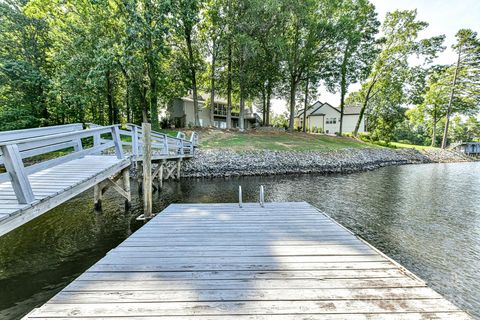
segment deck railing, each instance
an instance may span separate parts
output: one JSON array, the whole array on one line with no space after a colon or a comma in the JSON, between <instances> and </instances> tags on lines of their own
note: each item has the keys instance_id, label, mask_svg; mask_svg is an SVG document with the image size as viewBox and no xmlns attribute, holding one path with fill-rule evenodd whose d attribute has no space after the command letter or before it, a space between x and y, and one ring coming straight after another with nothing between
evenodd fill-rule
<instances>
[{"instance_id":1,"label":"deck railing","mask_svg":"<svg viewBox=\"0 0 480 320\"><path fill-rule=\"evenodd\" d=\"M97 154L109 148L114 148L117 158L122 159L125 157L123 151L120 136L120 130L118 125L97 127L84 130L78 123L77 125L57 126L42 128L3 132L0 135L0 163L5 166L6 172L0 175L0 183L3 182L11 181L14 192L19 203L24 204L32 203L35 199L28 176L39 171L92 154ZM73 152L48 160L38 159L41 160L26 167L24 159L65 149L73 147ZM93 145L81 140L91 140L92 137L94 141ZM110 137L101 139L101 135Z\"/></svg>"},{"instance_id":2,"label":"deck railing","mask_svg":"<svg viewBox=\"0 0 480 320\"><path fill-rule=\"evenodd\" d=\"M167 134L155 131L151 131L151 145L152 153L162 156L170 156L174 157L179 156L189 155L193 156L198 143L198 136L194 131L188 140L183 132L178 132L176 137L173 137ZM121 130L120 133L131 136L131 141L123 141L121 144L131 146L132 154L135 158L142 156L143 136L142 127L134 124L127 124L127 130Z\"/></svg>"},{"instance_id":3,"label":"deck railing","mask_svg":"<svg viewBox=\"0 0 480 320\"><path fill-rule=\"evenodd\" d=\"M76 124L55 126L40 128L0 132L0 164L5 167L6 172L0 174L0 183L10 181L19 204L28 204L34 202L35 198L28 176L39 171L70 161L81 158L87 155L102 154L112 149L119 160L126 157L123 146L130 146L132 155L136 161L142 154L142 128L133 124L128 124L126 130L121 129L120 125L100 126L93 124L87 124L88 128L84 130L82 124ZM174 157L193 156L198 142L198 135L194 132L188 141L183 133L179 133L176 138L163 133L152 131L151 136L153 153L165 158ZM27 166L24 159L54 152L61 150L70 150L67 154L46 159L38 158L36 162Z\"/></svg>"}]
</instances>

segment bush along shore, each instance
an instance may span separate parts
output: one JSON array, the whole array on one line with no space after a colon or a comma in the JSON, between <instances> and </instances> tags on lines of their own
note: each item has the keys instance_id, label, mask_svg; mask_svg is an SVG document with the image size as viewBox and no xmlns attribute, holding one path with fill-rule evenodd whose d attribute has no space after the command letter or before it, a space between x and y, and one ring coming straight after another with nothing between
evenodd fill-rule
<instances>
[{"instance_id":1,"label":"bush along shore","mask_svg":"<svg viewBox=\"0 0 480 320\"><path fill-rule=\"evenodd\" d=\"M350 173L371 170L385 166L396 165L447 162L460 162L473 161L473 159L454 151L435 149L428 149L421 151L409 149L365 148L358 148L333 151L313 151L309 152L289 151L270 151L266 150L256 151L244 151L240 152L227 149L198 149L194 159L183 162L182 177L210 178L219 177L263 175L273 175L303 173L321 173L325 174L338 173Z\"/></svg>"}]
</instances>

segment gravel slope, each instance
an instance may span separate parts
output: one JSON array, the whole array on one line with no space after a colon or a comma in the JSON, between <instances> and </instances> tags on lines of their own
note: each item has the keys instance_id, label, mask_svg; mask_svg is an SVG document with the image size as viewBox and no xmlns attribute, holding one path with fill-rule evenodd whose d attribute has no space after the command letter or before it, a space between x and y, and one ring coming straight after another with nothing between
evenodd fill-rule
<instances>
[{"instance_id":1,"label":"gravel slope","mask_svg":"<svg viewBox=\"0 0 480 320\"><path fill-rule=\"evenodd\" d=\"M456 152L437 149L428 149L424 151L409 149L365 148L367 149L346 149L337 151L325 152L262 151L238 152L226 149L199 149L194 159L183 162L182 177L202 177L206 178L236 176L289 174L294 173L349 173L376 169L382 166L439 162L457 162L472 161L472 159Z\"/></svg>"}]
</instances>

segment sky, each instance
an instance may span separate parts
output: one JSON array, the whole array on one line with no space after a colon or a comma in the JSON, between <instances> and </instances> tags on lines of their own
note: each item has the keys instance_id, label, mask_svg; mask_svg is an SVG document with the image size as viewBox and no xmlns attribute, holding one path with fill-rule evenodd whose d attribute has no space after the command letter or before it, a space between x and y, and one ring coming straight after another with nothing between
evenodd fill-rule
<instances>
[{"instance_id":1,"label":"sky","mask_svg":"<svg viewBox=\"0 0 480 320\"><path fill-rule=\"evenodd\" d=\"M455 55L450 47L455 41L455 35L458 30L462 28L469 28L480 33L480 0L369 0L375 5L378 15L379 20L383 21L387 12L393 11L397 9L404 10L417 9L417 19L427 22L429 25L419 36L425 38L443 34L446 36L445 42L446 50L440 54L438 58L435 62L441 64L449 64L455 62ZM318 100L329 103L334 106L338 106L340 98L338 94L333 94L320 87ZM287 102L283 99L272 99L272 106L273 112L278 114L287 111ZM350 89L358 89L358 85L353 85Z\"/></svg>"}]
</instances>

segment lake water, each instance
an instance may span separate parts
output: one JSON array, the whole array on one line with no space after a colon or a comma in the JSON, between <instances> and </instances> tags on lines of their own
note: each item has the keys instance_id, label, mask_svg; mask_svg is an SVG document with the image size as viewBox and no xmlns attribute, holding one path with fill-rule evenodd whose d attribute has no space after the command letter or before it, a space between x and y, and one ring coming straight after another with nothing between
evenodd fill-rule
<instances>
[{"instance_id":1,"label":"lake water","mask_svg":"<svg viewBox=\"0 0 480 320\"><path fill-rule=\"evenodd\" d=\"M244 201L257 201L259 184L265 185L266 201L306 201L318 207L416 274L451 301L480 319L480 163L461 163L457 164L432 164L389 167L369 172L346 175L299 175L201 180L186 180L166 183L162 193L154 195L154 210L159 211L172 202L237 202L237 185L243 185ZM93 192L90 191L45 214L39 218L0 238L0 319L16 319L45 302L129 235L142 225L134 219L141 213L138 195L134 195L133 208L128 212L123 211L123 200L112 191L107 192L103 213L95 213L92 208Z\"/></svg>"}]
</instances>

